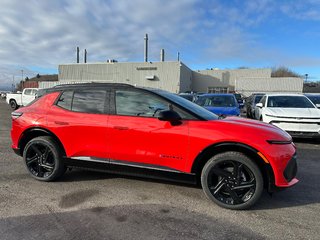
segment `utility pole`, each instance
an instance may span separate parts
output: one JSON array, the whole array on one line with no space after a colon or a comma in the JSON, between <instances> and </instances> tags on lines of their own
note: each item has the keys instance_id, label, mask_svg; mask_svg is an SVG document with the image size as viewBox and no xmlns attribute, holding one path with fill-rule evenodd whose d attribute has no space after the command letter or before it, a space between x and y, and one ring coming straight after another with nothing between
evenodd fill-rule
<instances>
[{"instance_id":1,"label":"utility pole","mask_svg":"<svg viewBox=\"0 0 320 240\"><path fill-rule=\"evenodd\" d=\"M22 76L21 85L22 83L21 89L22 87L21 92L24 88L23 75L23 70L21 70Z\"/></svg>"},{"instance_id":2,"label":"utility pole","mask_svg":"<svg viewBox=\"0 0 320 240\"><path fill-rule=\"evenodd\" d=\"M15 88L15 83L14 74L12 77L12 92L14 92Z\"/></svg>"}]
</instances>

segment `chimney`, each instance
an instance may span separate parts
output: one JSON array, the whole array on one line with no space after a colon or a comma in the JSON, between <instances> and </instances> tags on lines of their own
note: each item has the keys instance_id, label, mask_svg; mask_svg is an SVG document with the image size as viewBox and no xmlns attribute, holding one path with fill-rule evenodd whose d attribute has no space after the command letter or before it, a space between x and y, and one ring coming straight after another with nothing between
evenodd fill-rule
<instances>
[{"instance_id":1,"label":"chimney","mask_svg":"<svg viewBox=\"0 0 320 240\"><path fill-rule=\"evenodd\" d=\"M165 57L165 53L164 49L161 49L160 54L160 61L163 62L164 62Z\"/></svg>"},{"instance_id":2,"label":"chimney","mask_svg":"<svg viewBox=\"0 0 320 240\"><path fill-rule=\"evenodd\" d=\"M77 63L79 63L79 47L77 47Z\"/></svg>"},{"instance_id":3,"label":"chimney","mask_svg":"<svg viewBox=\"0 0 320 240\"><path fill-rule=\"evenodd\" d=\"M144 39L145 41L145 45L144 48L145 46L144 51L144 62L148 62L148 34L146 34Z\"/></svg>"},{"instance_id":4,"label":"chimney","mask_svg":"<svg viewBox=\"0 0 320 240\"><path fill-rule=\"evenodd\" d=\"M177 61L180 61L180 52L177 52Z\"/></svg>"},{"instance_id":5,"label":"chimney","mask_svg":"<svg viewBox=\"0 0 320 240\"><path fill-rule=\"evenodd\" d=\"M87 63L87 50L85 48L84 53L84 63Z\"/></svg>"}]
</instances>

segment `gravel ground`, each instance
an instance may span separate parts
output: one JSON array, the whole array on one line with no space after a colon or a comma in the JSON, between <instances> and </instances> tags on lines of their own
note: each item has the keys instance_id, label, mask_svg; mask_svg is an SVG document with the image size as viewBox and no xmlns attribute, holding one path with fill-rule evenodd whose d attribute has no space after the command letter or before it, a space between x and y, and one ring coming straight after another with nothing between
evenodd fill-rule
<instances>
[{"instance_id":1,"label":"gravel ground","mask_svg":"<svg viewBox=\"0 0 320 240\"><path fill-rule=\"evenodd\" d=\"M2 99L0 106L0 239L137 239L319 239L320 231L320 158L320 147L319 142L297 140L299 170L298 174L299 184L287 190L270 195L265 192L260 201L253 209L245 211L233 211L220 208L205 198L201 189L191 185L174 183L78 170L67 172L59 182L46 183L38 182L30 177L25 169L21 158L14 154L10 147L11 142L10 137L10 109Z\"/></svg>"}]
</instances>

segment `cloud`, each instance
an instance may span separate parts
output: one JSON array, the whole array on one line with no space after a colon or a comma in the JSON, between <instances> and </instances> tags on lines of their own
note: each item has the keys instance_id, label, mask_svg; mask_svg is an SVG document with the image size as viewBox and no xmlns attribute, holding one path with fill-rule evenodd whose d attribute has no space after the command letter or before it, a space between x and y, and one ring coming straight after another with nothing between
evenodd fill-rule
<instances>
[{"instance_id":1,"label":"cloud","mask_svg":"<svg viewBox=\"0 0 320 240\"><path fill-rule=\"evenodd\" d=\"M0 4L0 47L0 72L3 67L16 66L17 68L35 66L45 68L57 68L57 64L75 62L76 45L80 47L82 51L86 48L88 52L88 61L105 61L110 58L122 61L132 60L143 61L143 40L145 33L149 33L150 59L154 58L158 61L160 49L165 48L168 52L176 52L180 45L187 41L196 27L197 19L197 13L194 6L198 0L173 1L167 0L157 0L153 1L141 0L134 1L118 0L105 1L99 0L66 0L54 1L44 0L40 1L34 0L27 1L13 0L2 0Z\"/></svg>"},{"instance_id":2,"label":"cloud","mask_svg":"<svg viewBox=\"0 0 320 240\"><path fill-rule=\"evenodd\" d=\"M80 47L82 56L84 48L88 49L88 62L104 61L108 59L116 59L120 61L143 61L143 40L145 33L149 33L149 60L154 61L159 61L160 49L164 48L166 52L166 60L175 60L177 50L181 53L182 59L189 65L199 62L211 64L213 60L226 62L236 60L242 61L243 64L260 62L274 64L281 60L298 64L300 60L291 61L292 54L279 46L265 42L266 35L262 31L269 21L274 21L274 26L283 16L300 21L310 20L317 21L320 15L320 2L315 0L299 0L289 3L272 0L254 0L246 1L232 0L228 1L216 0L185 0L181 1L163 0L62 0L31 0L27 1L15 0L0 0L0 84L11 85L13 75L19 76L20 69L34 74L35 69L56 69L59 64L76 62L76 46ZM306 55L301 57L307 63L314 64L318 62L317 57L310 57Z\"/></svg>"}]
</instances>

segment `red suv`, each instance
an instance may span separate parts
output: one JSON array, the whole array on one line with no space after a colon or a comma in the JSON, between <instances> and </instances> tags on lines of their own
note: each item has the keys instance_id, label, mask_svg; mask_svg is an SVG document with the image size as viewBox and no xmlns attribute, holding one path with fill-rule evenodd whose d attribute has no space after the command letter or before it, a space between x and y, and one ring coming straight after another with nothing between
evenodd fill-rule
<instances>
[{"instance_id":1,"label":"red suv","mask_svg":"<svg viewBox=\"0 0 320 240\"><path fill-rule=\"evenodd\" d=\"M41 96L27 106L12 112L12 149L23 158L26 167L32 177L42 181L52 181L61 176L67 168L79 167L154 178L168 178L176 180L188 180L200 182L206 196L220 206L231 209L245 209L253 205L260 197L264 187L271 191L292 186L299 181L295 178L297 169L295 147L290 136L284 131L272 125L237 117L221 118L199 106L179 96L162 90L139 88L124 84L91 83L85 84L63 85L40 92Z\"/></svg>"}]
</instances>

